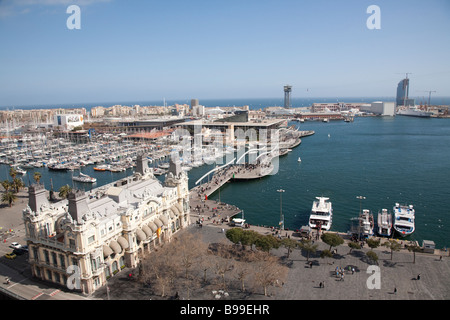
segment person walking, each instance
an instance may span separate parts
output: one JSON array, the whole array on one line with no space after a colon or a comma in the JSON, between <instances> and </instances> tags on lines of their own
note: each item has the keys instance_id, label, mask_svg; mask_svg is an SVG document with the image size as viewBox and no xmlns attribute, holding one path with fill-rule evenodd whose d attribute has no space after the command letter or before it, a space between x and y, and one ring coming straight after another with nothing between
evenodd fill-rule
<instances>
[{"instance_id":1,"label":"person walking","mask_svg":"<svg viewBox=\"0 0 450 320\"><path fill-rule=\"evenodd\" d=\"M418 274L417 279L418 280L420 280L421 276L421 274Z\"/></svg>"}]
</instances>

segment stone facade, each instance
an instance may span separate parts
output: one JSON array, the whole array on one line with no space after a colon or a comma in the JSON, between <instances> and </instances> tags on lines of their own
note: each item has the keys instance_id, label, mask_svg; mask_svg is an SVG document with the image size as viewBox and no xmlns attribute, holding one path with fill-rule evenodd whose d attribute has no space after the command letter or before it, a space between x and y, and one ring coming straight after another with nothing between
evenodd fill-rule
<instances>
[{"instance_id":1,"label":"stone facade","mask_svg":"<svg viewBox=\"0 0 450 320\"><path fill-rule=\"evenodd\" d=\"M34 276L43 280L52 282L88 294L105 285L108 278L113 276L125 267L136 267L144 254L148 254L157 246L166 241L170 241L174 233L190 224L188 177L178 164L172 164L164 184L157 180L147 166L146 157L139 156L137 163L137 169L134 175L111 184L93 190L89 193L77 190L72 192L67 199L51 204L47 199L47 192L42 184L29 186L29 204L23 212L27 243L29 250L29 262Z\"/></svg>"}]
</instances>

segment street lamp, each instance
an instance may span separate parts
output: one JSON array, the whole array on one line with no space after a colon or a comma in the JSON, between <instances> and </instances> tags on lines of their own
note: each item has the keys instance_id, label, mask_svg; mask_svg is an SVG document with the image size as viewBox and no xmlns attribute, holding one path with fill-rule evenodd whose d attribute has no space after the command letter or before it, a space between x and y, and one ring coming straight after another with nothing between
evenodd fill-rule
<instances>
[{"instance_id":1,"label":"street lamp","mask_svg":"<svg viewBox=\"0 0 450 320\"><path fill-rule=\"evenodd\" d=\"M282 212L282 193L286 192L284 191L286 190L280 189L276 191L280 193L280 231L283 230L284 230L284 218Z\"/></svg>"},{"instance_id":2,"label":"street lamp","mask_svg":"<svg viewBox=\"0 0 450 320\"><path fill-rule=\"evenodd\" d=\"M108 281L105 273L106 288L107 296L107 300L110 300L109 290L110 291L108 284ZM107 267L108 269L110 265L111 264L107 263L104 262L100 264L104 269L105 271Z\"/></svg>"},{"instance_id":3,"label":"street lamp","mask_svg":"<svg viewBox=\"0 0 450 320\"><path fill-rule=\"evenodd\" d=\"M355 198L360 199L360 215L362 211L362 200L367 198L363 196L358 196Z\"/></svg>"}]
</instances>

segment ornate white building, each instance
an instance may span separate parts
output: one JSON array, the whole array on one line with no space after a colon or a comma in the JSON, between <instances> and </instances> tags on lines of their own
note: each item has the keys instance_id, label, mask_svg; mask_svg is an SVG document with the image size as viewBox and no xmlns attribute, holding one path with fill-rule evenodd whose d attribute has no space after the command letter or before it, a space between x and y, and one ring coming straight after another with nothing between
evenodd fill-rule
<instances>
[{"instance_id":1,"label":"ornate white building","mask_svg":"<svg viewBox=\"0 0 450 320\"><path fill-rule=\"evenodd\" d=\"M108 278L113 276L125 267L136 267L143 254L147 254L160 243L170 240L174 233L190 224L188 177L178 164L172 162L164 184L154 178L151 170L147 168L146 157L138 156L136 173L132 176L93 190L89 194L82 191L73 191L67 199L56 203L50 203L47 198L47 192L43 185L34 185L29 187L29 205L22 213L26 230L26 239L29 250L29 261L33 275L43 280L53 282L88 294L105 285Z\"/></svg>"}]
</instances>

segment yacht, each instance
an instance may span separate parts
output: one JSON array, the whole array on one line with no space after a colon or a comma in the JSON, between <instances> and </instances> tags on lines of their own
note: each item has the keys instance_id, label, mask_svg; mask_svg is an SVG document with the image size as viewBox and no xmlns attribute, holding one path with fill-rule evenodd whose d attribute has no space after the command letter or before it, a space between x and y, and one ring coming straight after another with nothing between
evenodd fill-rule
<instances>
[{"instance_id":1,"label":"yacht","mask_svg":"<svg viewBox=\"0 0 450 320\"><path fill-rule=\"evenodd\" d=\"M312 209L309 220L309 224L310 228L320 229L322 230L329 231L331 227L332 221L332 203L328 202L329 198L323 197L316 197L317 201L313 201Z\"/></svg>"},{"instance_id":2,"label":"yacht","mask_svg":"<svg viewBox=\"0 0 450 320\"><path fill-rule=\"evenodd\" d=\"M369 237L373 235L374 234L373 229L374 231L374 223L373 214L367 209L363 209L363 211L360 215L360 225L361 235L365 237Z\"/></svg>"},{"instance_id":3,"label":"yacht","mask_svg":"<svg viewBox=\"0 0 450 320\"><path fill-rule=\"evenodd\" d=\"M387 209L382 209L381 214L379 211L377 219L378 229L378 234L381 236L390 237L392 234L392 216L388 211Z\"/></svg>"},{"instance_id":4,"label":"yacht","mask_svg":"<svg viewBox=\"0 0 450 320\"><path fill-rule=\"evenodd\" d=\"M434 113L422 110L417 106L411 106L409 107L400 107L397 111L397 115L409 116L420 117L428 118L432 116L433 114Z\"/></svg>"},{"instance_id":5,"label":"yacht","mask_svg":"<svg viewBox=\"0 0 450 320\"><path fill-rule=\"evenodd\" d=\"M411 234L415 231L415 211L412 205L406 206L408 205L399 205L399 203L396 203L393 209L394 211L394 220L393 225L394 229L399 235L403 237L407 236Z\"/></svg>"},{"instance_id":6,"label":"yacht","mask_svg":"<svg viewBox=\"0 0 450 320\"><path fill-rule=\"evenodd\" d=\"M16 170L17 173L23 175L25 175L27 171L19 167L17 167Z\"/></svg>"},{"instance_id":7,"label":"yacht","mask_svg":"<svg viewBox=\"0 0 450 320\"><path fill-rule=\"evenodd\" d=\"M80 172L79 176L75 176L71 179L78 182L87 183L94 183L98 180L96 178L92 177L89 176Z\"/></svg>"}]
</instances>

